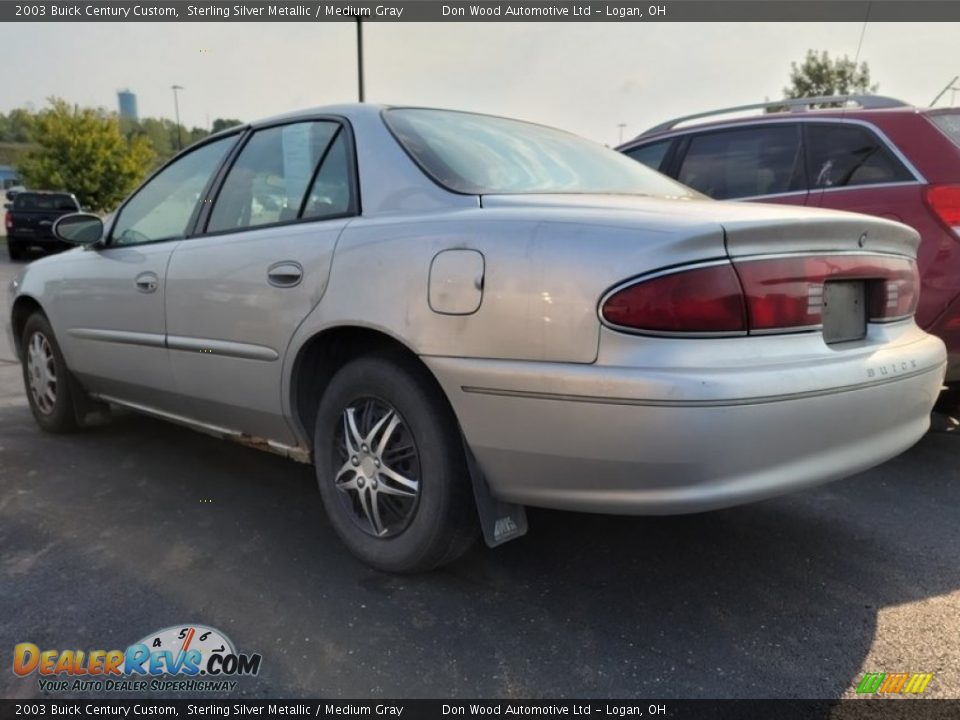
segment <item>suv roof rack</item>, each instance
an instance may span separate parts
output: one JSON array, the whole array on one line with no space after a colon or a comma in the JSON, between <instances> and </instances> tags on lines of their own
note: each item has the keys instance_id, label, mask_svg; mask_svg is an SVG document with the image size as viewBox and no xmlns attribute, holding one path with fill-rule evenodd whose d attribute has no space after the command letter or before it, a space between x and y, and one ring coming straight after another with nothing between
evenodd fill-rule
<instances>
[{"instance_id":1,"label":"suv roof rack","mask_svg":"<svg viewBox=\"0 0 960 720\"><path fill-rule=\"evenodd\" d=\"M679 117L653 127L642 133L637 137L642 137L671 129L682 122L735 112L758 109L780 108L784 107L789 108L791 112L802 112L812 109L812 105L825 104L845 105L852 103L864 109L874 109L900 107L908 107L907 103L897 99L878 95L838 95L836 96L826 96L784 99L744 105L703 112Z\"/></svg>"}]
</instances>

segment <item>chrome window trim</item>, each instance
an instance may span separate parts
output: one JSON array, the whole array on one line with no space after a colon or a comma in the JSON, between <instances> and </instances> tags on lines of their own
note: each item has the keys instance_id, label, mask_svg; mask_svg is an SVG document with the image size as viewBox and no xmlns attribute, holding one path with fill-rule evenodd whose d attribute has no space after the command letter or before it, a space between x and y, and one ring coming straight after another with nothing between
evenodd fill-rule
<instances>
[{"instance_id":1,"label":"chrome window trim","mask_svg":"<svg viewBox=\"0 0 960 720\"><path fill-rule=\"evenodd\" d=\"M925 184L916 180L911 181L900 181L885 183L875 183L871 184L826 188L821 188L764 195L756 195L725 199L720 202L748 202L776 198L796 196L797 197L815 194L883 188L902 187L918 187Z\"/></svg>"}]
</instances>

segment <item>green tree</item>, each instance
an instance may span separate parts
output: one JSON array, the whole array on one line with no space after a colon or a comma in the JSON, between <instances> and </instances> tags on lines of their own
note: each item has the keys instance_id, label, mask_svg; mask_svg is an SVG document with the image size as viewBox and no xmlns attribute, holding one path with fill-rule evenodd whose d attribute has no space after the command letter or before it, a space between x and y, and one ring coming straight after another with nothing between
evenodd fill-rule
<instances>
[{"instance_id":1,"label":"green tree","mask_svg":"<svg viewBox=\"0 0 960 720\"><path fill-rule=\"evenodd\" d=\"M211 127L211 133L216 133L234 126L241 125L243 124L242 120L229 118L215 118Z\"/></svg>"},{"instance_id":2,"label":"green tree","mask_svg":"<svg viewBox=\"0 0 960 720\"><path fill-rule=\"evenodd\" d=\"M29 138L35 145L20 164L19 171L28 186L33 188L62 189L74 192L82 204L98 211L109 211L138 184L153 165L156 153L143 136L124 137L118 118L101 109L81 108L58 98L51 98L49 108L36 114L30 126Z\"/></svg>"},{"instance_id":3,"label":"green tree","mask_svg":"<svg viewBox=\"0 0 960 720\"><path fill-rule=\"evenodd\" d=\"M802 64L791 63L790 85L783 89L785 98L844 95L856 93L866 94L875 93L879 86L871 83L869 68L866 62L857 64L845 55L841 58L831 59L827 51L818 52L809 49Z\"/></svg>"},{"instance_id":4,"label":"green tree","mask_svg":"<svg viewBox=\"0 0 960 720\"><path fill-rule=\"evenodd\" d=\"M29 129L33 116L31 112L22 108L18 108L13 110L7 115L0 114L0 142L23 143L27 142L29 137Z\"/></svg>"},{"instance_id":5,"label":"green tree","mask_svg":"<svg viewBox=\"0 0 960 720\"><path fill-rule=\"evenodd\" d=\"M185 147L201 140L208 136L211 133L205 129L197 127L195 127L188 131L184 130L183 134L184 146Z\"/></svg>"}]
</instances>

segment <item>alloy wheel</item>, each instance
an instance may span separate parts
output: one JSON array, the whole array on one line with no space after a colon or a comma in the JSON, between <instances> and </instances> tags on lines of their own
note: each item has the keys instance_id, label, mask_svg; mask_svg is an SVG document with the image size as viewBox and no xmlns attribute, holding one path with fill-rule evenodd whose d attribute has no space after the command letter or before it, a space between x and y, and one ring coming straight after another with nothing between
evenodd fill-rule
<instances>
[{"instance_id":1,"label":"alloy wheel","mask_svg":"<svg viewBox=\"0 0 960 720\"><path fill-rule=\"evenodd\" d=\"M379 538L388 538L404 531L415 514L420 495L420 455L410 429L398 411L383 400L372 398L359 398L343 409L341 422L334 438L335 456L340 462L335 469L334 486L340 493L341 505L354 522L366 533Z\"/></svg>"}]
</instances>

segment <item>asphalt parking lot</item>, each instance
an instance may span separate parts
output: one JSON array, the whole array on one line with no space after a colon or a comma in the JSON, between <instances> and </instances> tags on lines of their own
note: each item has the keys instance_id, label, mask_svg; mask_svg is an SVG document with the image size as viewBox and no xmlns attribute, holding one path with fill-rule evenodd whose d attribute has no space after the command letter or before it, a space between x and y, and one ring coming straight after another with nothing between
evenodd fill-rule
<instances>
[{"instance_id":1,"label":"asphalt parking lot","mask_svg":"<svg viewBox=\"0 0 960 720\"><path fill-rule=\"evenodd\" d=\"M69 436L46 436L32 423L11 349L0 339L0 643L7 668L14 643L30 641L44 648L121 648L159 628L191 622L217 626L243 651L263 653L261 674L238 684L237 694L249 697L645 697L760 697L831 698L850 694L863 672L933 672L927 696L960 698L960 435L934 431L904 456L857 477L789 497L711 514L670 518L622 518L530 511L530 535L494 551L479 546L453 566L425 576L396 578L368 569L345 552L325 520L311 468L136 415L116 414L109 424ZM0 672L0 697L41 697L35 676L22 680L7 669ZM0 288L4 291L15 270L0 249ZM3 323L8 316L5 292L0 294Z\"/></svg>"}]
</instances>

